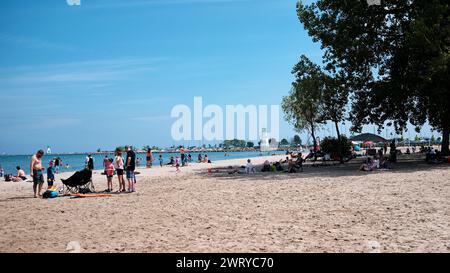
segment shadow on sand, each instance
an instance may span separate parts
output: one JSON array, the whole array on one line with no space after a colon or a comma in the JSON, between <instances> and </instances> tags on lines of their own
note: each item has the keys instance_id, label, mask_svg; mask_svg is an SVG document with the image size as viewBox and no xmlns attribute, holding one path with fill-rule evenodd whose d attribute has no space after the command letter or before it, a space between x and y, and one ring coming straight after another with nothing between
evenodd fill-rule
<instances>
[{"instance_id":1,"label":"shadow on sand","mask_svg":"<svg viewBox=\"0 0 450 273\"><path fill-rule=\"evenodd\" d=\"M427 164L422 158L406 157L399 158L399 162L392 165L392 169L389 170L366 172L358 170L363 162L362 158L356 159L342 165L340 164L334 164L323 165L320 163L313 164L309 162L304 165L304 171L300 173L274 172L260 172L262 165L256 165L257 172L253 174L239 174L237 173L229 174L230 169L226 167L220 168L214 168L211 173L204 170L197 173L199 175L206 178L212 178L239 181L239 180L246 181L252 180L259 181L263 180L268 181L280 181L288 179L292 179L306 177L310 178L312 177L323 178L328 177L365 176L385 172L410 174L417 171L430 171L438 169L446 169L450 168L450 164L446 163L438 164ZM234 170L242 166L233 166ZM243 166L245 161L243 160Z\"/></svg>"}]
</instances>

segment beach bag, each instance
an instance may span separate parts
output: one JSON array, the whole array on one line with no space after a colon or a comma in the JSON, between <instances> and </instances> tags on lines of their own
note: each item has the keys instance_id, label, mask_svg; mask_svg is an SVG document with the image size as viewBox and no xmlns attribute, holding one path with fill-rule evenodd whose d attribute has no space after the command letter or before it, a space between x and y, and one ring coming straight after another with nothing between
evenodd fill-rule
<instances>
[{"instance_id":1,"label":"beach bag","mask_svg":"<svg viewBox=\"0 0 450 273\"><path fill-rule=\"evenodd\" d=\"M59 196L59 193L56 191L46 190L48 191L44 192L43 197L45 199L50 199L55 198Z\"/></svg>"}]
</instances>

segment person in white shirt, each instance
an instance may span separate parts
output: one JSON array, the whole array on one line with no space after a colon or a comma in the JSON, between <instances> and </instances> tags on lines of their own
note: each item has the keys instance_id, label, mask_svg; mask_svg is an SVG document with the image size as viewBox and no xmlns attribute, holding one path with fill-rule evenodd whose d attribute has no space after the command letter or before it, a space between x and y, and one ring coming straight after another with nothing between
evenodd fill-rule
<instances>
[{"instance_id":1,"label":"person in white shirt","mask_svg":"<svg viewBox=\"0 0 450 273\"><path fill-rule=\"evenodd\" d=\"M122 151L121 149L117 149L115 153L114 166L116 170L118 179L119 181L119 192L126 192L124 176L124 160L122 156Z\"/></svg>"},{"instance_id":2,"label":"person in white shirt","mask_svg":"<svg viewBox=\"0 0 450 273\"><path fill-rule=\"evenodd\" d=\"M248 159L247 164L245 170L247 174L254 173L255 173L255 169L250 159Z\"/></svg>"}]
</instances>

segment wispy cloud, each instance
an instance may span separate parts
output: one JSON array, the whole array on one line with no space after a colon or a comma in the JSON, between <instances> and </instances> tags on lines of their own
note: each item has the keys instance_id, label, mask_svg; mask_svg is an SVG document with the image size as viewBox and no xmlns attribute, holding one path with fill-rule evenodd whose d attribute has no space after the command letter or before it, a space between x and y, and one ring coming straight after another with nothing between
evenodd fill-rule
<instances>
[{"instance_id":1,"label":"wispy cloud","mask_svg":"<svg viewBox=\"0 0 450 273\"><path fill-rule=\"evenodd\" d=\"M142 122L153 123L158 122L171 120L171 117L169 116L142 116L138 117L134 117L130 118L131 121Z\"/></svg>"},{"instance_id":2,"label":"wispy cloud","mask_svg":"<svg viewBox=\"0 0 450 273\"><path fill-rule=\"evenodd\" d=\"M158 6L167 5L178 5L201 4L214 4L243 2L258 1L256 0L138 0L132 1L134 0L120 1L106 1L102 1L88 6L94 8L120 8L131 7L146 6L153 5L153 6L160 5Z\"/></svg>"},{"instance_id":3,"label":"wispy cloud","mask_svg":"<svg viewBox=\"0 0 450 273\"><path fill-rule=\"evenodd\" d=\"M4 33L0 33L0 44L11 44L16 46L20 46L29 48L46 49L51 50L68 51L72 51L76 48L70 45L55 43L47 41L32 37L27 37L15 35Z\"/></svg>"},{"instance_id":4,"label":"wispy cloud","mask_svg":"<svg viewBox=\"0 0 450 273\"><path fill-rule=\"evenodd\" d=\"M28 85L38 86L42 84L59 83L91 83L90 87L107 86L111 82L127 79L135 75L140 75L157 70L152 61L153 60L143 59L111 59L107 60L95 60L65 63L37 66L26 66L11 68L4 68L0 70L0 88L9 87L14 87Z\"/></svg>"}]
</instances>

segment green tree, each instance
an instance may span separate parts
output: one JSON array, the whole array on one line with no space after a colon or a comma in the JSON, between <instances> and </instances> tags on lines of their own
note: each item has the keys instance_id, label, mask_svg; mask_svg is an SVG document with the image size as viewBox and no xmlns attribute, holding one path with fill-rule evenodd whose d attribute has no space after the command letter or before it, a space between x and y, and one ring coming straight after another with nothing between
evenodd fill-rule
<instances>
[{"instance_id":1,"label":"green tree","mask_svg":"<svg viewBox=\"0 0 450 273\"><path fill-rule=\"evenodd\" d=\"M283 97L282 106L285 116L286 121L293 125L296 132L308 131L311 135L313 139L316 139L315 134L317 130L322 122L320 118L322 114L320 112L321 109L320 104L322 92L323 88L324 88L322 79L323 77L320 67L310 61L306 56L302 55L298 64L294 68L292 72L295 76L296 80L292 84L292 88L288 96ZM316 149L317 145L314 141L314 148Z\"/></svg>"},{"instance_id":2,"label":"green tree","mask_svg":"<svg viewBox=\"0 0 450 273\"><path fill-rule=\"evenodd\" d=\"M397 133L407 129L408 122L416 126L417 132L426 121L433 127L443 134L442 151L449 154L450 116L450 52L450 7L448 0L408 1L384 0L381 5L368 5L368 1L352 0L341 1L327 0L319 0L309 5L299 2L297 8L300 20L314 41L320 43L324 52L324 62L329 72L341 75L347 88L351 93L353 100L349 117L353 124L352 131L359 131L365 123L373 123L382 128L386 122L392 121Z\"/></svg>"},{"instance_id":3,"label":"green tree","mask_svg":"<svg viewBox=\"0 0 450 273\"><path fill-rule=\"evenodd\" d=\"M280 143L281 146L288 146L289 145L289 141L286 139L282 139Z\"/></svg>"},{"instance_id":4,"label":"green tree","mask_svg":"<svg viewBox=\"0 0 450 273\"><path fill-rule=\"evenodd\" d=\"M247 142L247 148L253 148L255 146L254 143L255 142Z\"/></svg>"},{"instance_id":5,"label":"green tree","mask_svg":"<svg viewBox=\"0 0 450 273\"><path fill-rule=\"evenodd\" d=\"M339 157L341 162L344 161L344 157L348 157L351 156L352 144L350 140L346 137L345 136L341 136L340 140L336 138L330 137L328 137L322 140L321 145L322 151L331 155L332 159L333 158Z\"/></svg>"},{"instance_id":6,"label":"green tree","mask_svg":"<svg viewBox=\"0 0 450 273\"><path fill-rule=\"evenodd\" d=\"M299 135L294 135L293 140L292 142L297 146L302 144L302 141Z\"/></svg>"},{"instance_id":7,"label":"green tree","mask_svg":"<svg viewBox=\"0 0 450 273\"><path fill-rule=\"evenodd\" d=\"M244 140L232 139L234 140L225 140L223 144L224 147L228 148L232 147L237 148L245 148L247 146L247 142Z\"/></svg>"}]
</instances>

